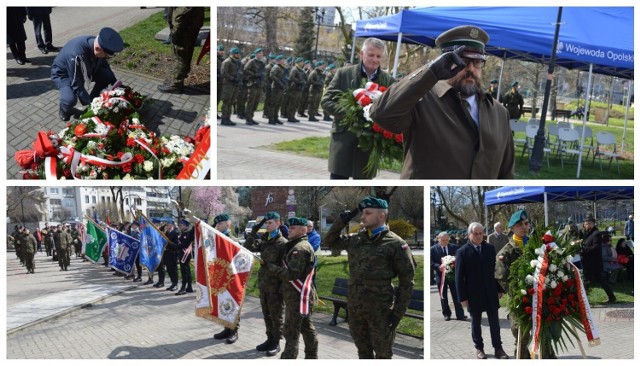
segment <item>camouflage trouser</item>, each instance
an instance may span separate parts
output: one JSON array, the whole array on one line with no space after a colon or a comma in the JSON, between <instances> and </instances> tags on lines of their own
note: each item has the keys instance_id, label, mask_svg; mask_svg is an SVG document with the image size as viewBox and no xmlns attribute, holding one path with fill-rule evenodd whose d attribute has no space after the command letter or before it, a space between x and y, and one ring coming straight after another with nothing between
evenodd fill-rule
<instances>
[{"instance_id":1,"label":"camouflage trouser","mask_svg":"<svg viewBox=\"0 0 640 366\"><path fill-rule=\"evenodd\" d=\"M218 82L217 85L216 94L217 92L217 99L216 110L218 106L222 99L223 82Z\"/></svg>"},{"instance_id":2,"label":"camouflage trouser","mask_svg":"<svg viewBox=\"0 0 640 366\"><path fill-rule=\"evenodd\" d=\"M280 117L284 118L288 118L288 116L286 113L288 109L291 102L289 98L289 91L285 89L283 92L281 99L280 108Z\"/></svg>"},{"instance_id":3,"label":"camouflage trouser","mask_svg":"<svg viewBox=\"0 0 640 366\"><path fill-rule=\"evenodd\" d=\"M271 118L271 115L273 108L271 103L272 99L272 95L271 88L270 86L267 86L263 89L264 99L263 117L268 119Z\"/></svg>"},{"instance_id":4,"label":"camouflage trouser","mask_svg":"<svg viewBox=\"0 0 640 366\"><path fill-rule=\"evenodd\" d=\"M277 119L279 116L279 111L281 106L283 94L283 90L278 88L274 88L272 91L271 101L272 107L272 113L269 118L272 118Z\"/></svg>"},{"instance_id":5,"label":"camouflage trouser","mask_svg":"<svg viewBox=\"0 0 640 366\"><path fill-rule=\"evenodd\" d=\"M259 85L254 85L248 88L248 94L245 113L246 118L252 119L257 108L262 94L262 87Z\"/></svg>"},{"instance_id":6,"label":"camouflage trouser","mask_svg":"<svg viewBox=\"0 0 640 366\"><path fill-rule=\"evenodd\" d=\"M287 298L285 310L284 336L286 341L285 349L281 355L281 359L296 359L298 355L299 341L301 333L305 346L305 359L318 359L318 345L317 332L311 319L313 307L310 304L309 315L304 318L300 313L300 297L299 293L294 298Z\"/></svg>"},{"instance_id":7,"label":"camouflage trouser","mask_svg":"<svg viewBox=\"0 0 640 366\"><path fill-rule=\"evenodd\" d=\"M260 294L260 301L264 320L266 329L266 334L269 339L277 340L279 341L282 337L283 315L283 310L284 304L282 294L265 292L261 291Z\"/></svg>"},{"instance_id":8,"label":"camouflage trouser","mask_svg":"<svg viewBox=\"0 0 640 366\"><path fill-rule=\"evenodd\" d=\"M225 83L223 87L222 96L222 118L230 118L231 110L237 96L238 88L236 85L229 83Z\"/></svg>"},{"instance_id":9,"label":"camouflage trouser","mask_svg":"<svg viewBox=\"0 0 640 366\"><path fill-rule=\"evenodd\" d=\"M298 108L298 105L300 97L302 93L300 90L293 89L289 89L287 93L289 101L287 105L287 110L285 111L286 113L287 118L295 118L295 114Z\"/></svg>"},{"instance_id":10,"label":"camouflage trouser","mask_svg":"<svg viewBox=\"0 0 640 366\"><path fill-rule=\"evenodd\" d=\"M23 254L23 259L24 257L25 264L27 271L34 270L35 270L35 266L34 257L35 253L33 252L27 252Z\"/></svg>"},{"instance_id":11,"label":"camouflage trouser","mask_svg":"<svg viewBox=\"0 0 640 366\"><path fill-rule=\"evenodd\" d=\"M392 356L392 347L395 337L395 331L388 326L391 313L391 308L393 304L393 289L391 285L387 286L366 286L350 285L347 303L349 329L355 344L358 350L358 355L360 359L369 359L373 358L390 359Z\"/></svg>"},{"instance_id":12,"label":"camouflage trouser","mask_svg":"<svg viewBox=\"0 0 640 366\"><path fill-rule=\"evenodd\" d=\"M59 248L57 252L58 262L59 265L62 269L65 265L68 266L70 262L69 249L61 248Z\"/></svg>"},{"instance_id":13,"label":"camouflage trouser","mask_svg":"<svg viewBox=\"0 0 640 366\"><path fill-rule=\"evenodd\" d=\"M200 29L197 25L202 23L202 21L195 21L192 23L184 23L177 27L174 27L173 32L171 35L171 40L173 47L173 51L176 58L173 74L173 82L175 83L186 79L191 69L191 63L195 46Z\"/></svg>"},{"instance_id":14,"label":"camouflage trouser","mask_svg":"<svg viewBox=\"0 0 640 366\"><path fill-rule=\"evenodd\" d=\"M308 113L309 117L315 117L317 113L319 108L322 95L322 90L312 90L309 94L309 106Z\"/></svg>"},{"instance_id":15,"label":"camouflage trouser","mask_svg":"<svg viewBox=\"0 0 640 366\"><path fill-rule=\"evenodd\" d=\"M520 358L523 359L531 359L529 348L528 350L529 343L531 342L531 335L528 333L521 335ZM555 359L556 357L551 343L540 344L540 349L542 352L542 359ZM511 314L509 314L508 317L510 324L511 331L515 339L515 349L514 358L516 357L517 353L518 332L519 328L516 323Z\"/></svg>"},{"instance_id":16,"label":"camouflage trouser","mask_svg":"<svg viewBox=\"0 0 640 366\"><path fill-rule=\"evenodd\" d=\"M247 101L248 91L246 85L241 85L238 91L237 98L235 106L235 113L239 116L244 116L245 114L245 106Z\"/></svg>"},{"instance_id":17,"label":"camouflage trouser","mask_svg":"<svg viewBox=\"0 0 640 366\"><path fill-rule=\"evenodd\" d=\"M24 263L24 259L22 249L20 245L18 244L14 244L14 247L16 251L16 255L17 257L21 263Z\"/></svg>"},{"instance_id":18,"label":"camouflage trouser","mask_svg":"<svg viewBox=\"0 0 640 366\"><path fill-rule=\"evenodd\" d=\"M303 115L308 106L309 93L307 88L306 88L302 91L298 104L298 113Z\"/></svg>"},{"instance_id":19,"label":"camouflage trouser","mask_svg":"<svg viewBox=\"0 0 640 366\"><path fill-rule=\"evenodd\" d=\"M50 241L46 240L45 243L45 249L47 256L51 256L52 254L52 243Z\"/></svg>"}]
</instances>

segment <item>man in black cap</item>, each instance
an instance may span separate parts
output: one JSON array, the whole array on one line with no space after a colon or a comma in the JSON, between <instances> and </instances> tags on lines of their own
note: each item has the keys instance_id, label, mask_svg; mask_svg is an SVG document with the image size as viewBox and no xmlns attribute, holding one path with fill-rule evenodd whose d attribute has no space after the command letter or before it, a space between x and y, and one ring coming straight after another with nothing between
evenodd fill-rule
<instances>
[{"instance_id":1,"label":"man in black cap","mask_svg":"<svg viewBox=\"0 0 640 366\"><path fill-rule=\"evenodd\" d=\"M80 113L74 107L79 99L82 105L88 105L105 88L110 84L114 84L117 80L108 63L107 59L124 48L123 40L114 29L106 27L101 29L98 36L82 36L74 38L64 46L56 57L51 68L51 78L58 89L60 94L60 103L59 116L62 121L68 121L72 115ZM85 87L85 83L94 82L95 84L90 94Z\"/></svg>"},{"instance_id":2,"label":"man in black cap","mask_svg":"<svg viewBox=\"0 0 640 366\"><path fill-rule=\"evenodd\" d=\"M388 203L384 200L370 196L363 199L355 210L342 212L339 219L334 222L325 237L324 242L330 249L348 252L350 278L347 299L348 320L350 332L358 351L358 357L362 359L380 358L387 359L392 357L392 347L396 329L409 304L414 284L415 264L410 248L404 240L390 230L386 223L388 218ZM341 235L342 231L361 210L360 226L365 229L356 234ZM390 283L397 276L398 284L395 289Z\"/></svg>"},{"instance_id":3,"label":"man in black cap","mask_svg":"<svg viewBox=\"0 0 640 366\"><path fill-rule=\"evenodd\" d=\"M608 296L608 302L613 303L617 301L615 295L608 282L608 277L603 270L602 250L603 240L603 232L599 231L596 225L596 220L592 214L588 214L583 223L583 228L580 234L580 238L583 239L582 246L580 253L584 277L588 281L587 285L589 286L595 283L599 283Z\"/></svg>"},{"instance_id":4,"label":"man in black cap","mask_svg":"<svg viewBox=\"0 0 640 366\"><path fill-rule=\"evenodd\" d=\"M374 101L370 110L370 117L383 128L391 132L404 134L404 157L401 179L501 179L514 177L514 146L509 124L507 110L488 94L483 91L482 80L482 69L486 58L484 50L489 37L485 31L475 26L466 25L451 29L441 34L434 43L444 52L440 57L407 76L392 86L378 99ZM456 153L447 153L455 143Z\"/></svg>"},{"instance_id":5,"label":"man in black cap","mask_svg":"<svg viewBox=\"0 0 640 366\"><path fill-rule=\"evenodd\" d=\"M171 33L170 37L175 58L175 62L173 74L171 80L165 80L163 84L158 86L159 91L167 93L183 93L184 87L184 79L186 79L191 69L191 63L194 49L200 29L204 23L205 10L204 7L173 7L171 10Z\"/></svg>"},{"instance_id":6,"label":"man in black cap","mask_svg":"<svg viewBox=\"0 0 640 366\"><path fill-rule=\"evenodd\" d=\"M502 98L502 104L506 107L509 112L510 119L514 119L518 120L522 116L523 112L524 101L522 96L519 92L519 81L514 81L511 85L510 91L505 94Z\"/></svg>"}]
</instances>

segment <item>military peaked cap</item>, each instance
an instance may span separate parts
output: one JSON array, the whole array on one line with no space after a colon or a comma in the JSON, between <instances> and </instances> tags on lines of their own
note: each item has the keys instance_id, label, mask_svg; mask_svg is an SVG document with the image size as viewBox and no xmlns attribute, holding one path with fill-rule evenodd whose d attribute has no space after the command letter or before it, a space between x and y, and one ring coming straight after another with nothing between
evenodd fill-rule
<instances>
[{"instance_id":1,"label":"military peaked cap","mask_svg":"<svg viewBox=\"0 0 640 366\"><path fill-rule=\"evenodd\" d=\"M372 196L368 196L361 200L361 201L358 206L361 210L365 209L366 208L372 208L387 209L388 205L387 201Z\"/></svg>"},{"instance_id":2,"label":"military peaked cap","mask_svg":"<svg viewBox=\"0 0 640 366\"><path fill-rule=\"evenodd\" d=\"M508 227L511 228L520 222L524 220L528 219L528 215L526 211L524 210L519 210L514 213L511 217L508 224Z\"/></svg>"},{"instance_id":3,"label":"military peaked cap","mask_svg":"<svg viewBox=\"0 0 640 366\"><path fill-rule=\"evenodd\" d=\"M482 29L478 27L470 25L463 25L448 30L438 36L435 41L436 45L441 48L442 52L446 52L454 50L458 46L466 46L464 57L475 59L485 59L484 54L485 47L489 40L489 35Z\"/></svg>"},{"instance_id":4,"label":"military peaked cap","mask_svg":"<svg viewBox=\"0 0 640 366\"><path fill-rule=\"evenodd\" d=\"M98 35L98 43L100 47L103 51L109 55L112 55L123 50L124 44L122 39L118 32L111 28L107 27L101 29Z\"/></svg>"}]
</instances>

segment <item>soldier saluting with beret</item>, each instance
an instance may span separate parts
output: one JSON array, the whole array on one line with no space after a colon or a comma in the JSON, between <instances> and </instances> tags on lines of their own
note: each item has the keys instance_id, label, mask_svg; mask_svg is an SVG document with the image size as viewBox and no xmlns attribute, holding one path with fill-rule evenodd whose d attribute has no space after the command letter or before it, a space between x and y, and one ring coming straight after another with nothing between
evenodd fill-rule
<instances>
[{"instance_id":1,"label":"soldier saluting with beret","mask_svg":"<svg viewBox=\"0 0 640 366\"><path fill-rule=\"evenodd\" d=\"M110 84L114 84L117 80L108 63L107 59L124 48L124 44L122 38L114 29L106 27L100 30L98 36L82 36L74 38L64 46L56 57L51 68L51 78L58 89L60 94L60 103L59 116L62 121L68 121L72 114L79 112L73 108L79 99L83 106L91 103L92 99L98 96L100 92ZM89 82L96 82L90 94L84 86Z\"/></svg>"},{"instance_id":2,"label":"soldier saluting with beret","mask_svg":"<svg viewBox=\"0 0 640 366\"><path fill-rule=\"evenodd\" d=\"M401 179L501 179L514 177L514 149L507 110L489 94L484 92L482 84L482 71L486 58L484 51L489 38L485 31L475 26L466 25L450 29L436 39L436 44L444 53L431 63L422 67L395 84L373 103L370 112L371 118L388 131L404 134L404 157ZM456 154L442 154L451 150L452 145L456 146Z\"/></svg>"},{"instance_id":3,"label":"soldier saluting with beret","mask_svg":"<svg viewBox=\"0 0 640 366\"><path fill-rule=\"evenodd\" d=\"M324 239L324 243L332 249L347 250L350 276L347 300L348 320L351 334L358 351L359 358L391 358L393 341L395 337L395 330L409 304L414 284L413 280L415 269L414 261L408 245L402 238L390 231L386 223L388 216L388 203L384 200L369 196L363 199L356 210L343 212L333 224ZM362 210L360 226L365 229L356 234L341 236L341 232L356 215ZM398 288L394 289L391 282L397 276L399 280Z\"/></svg>"}]
</instances>

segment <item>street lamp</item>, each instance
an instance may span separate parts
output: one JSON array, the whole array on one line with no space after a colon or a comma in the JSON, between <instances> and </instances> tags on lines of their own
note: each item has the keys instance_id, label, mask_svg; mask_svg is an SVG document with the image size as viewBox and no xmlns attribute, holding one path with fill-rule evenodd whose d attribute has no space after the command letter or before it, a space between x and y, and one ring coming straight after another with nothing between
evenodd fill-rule
<instances>
[{"instance_id":1,"label":"street lamp","mask_svg":"<svg viewBox=\"0 0 640 366\"><path fill-rule=\"evenodd\" d=\"M325 9L317 7L315 7L314 10L317 26L316 40L314 56L314 60L317 60L318 52L319 31L321 23L323 22L325 13Z\"/></svg>"}]
</instances>

